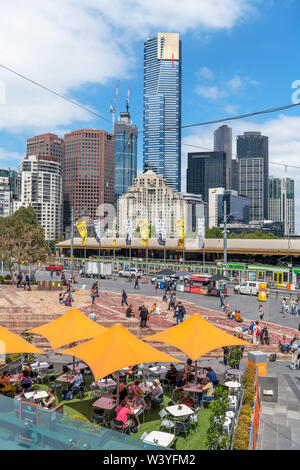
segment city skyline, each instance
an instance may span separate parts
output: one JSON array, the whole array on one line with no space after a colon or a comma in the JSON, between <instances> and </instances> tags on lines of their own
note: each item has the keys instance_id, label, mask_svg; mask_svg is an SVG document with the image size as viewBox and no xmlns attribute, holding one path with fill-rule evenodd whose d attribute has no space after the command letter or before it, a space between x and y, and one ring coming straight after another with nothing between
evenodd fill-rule
<instances>
[{"instance_id":1,"label":"city skyline","mask_svg":"<svg viewBox=\"0 0 300 470\"><path fill-rule=\"evenodd\" d=\"M2 25L2 44L7 53L2 63L95 110L108 120L101 120L13 75L4 69L0 69L0 79L5 85L7 102L0 105L0 166L15 168L25 155L25 141L30 136L51 132L61 137L66 133L79 128L96 128L111 131L111 118L108 107L112 104L116 82L120 78L120 90L117 106L117 113L124 107L128 84L131 89L131 115L140 132L138 152L138 174L142 169L142 133L143 46L147 37L155 34L159 31L178 31L183 43L182 88L183 100L182 107L183 125L290 103L294 92L291 84L300 77L300 61L295 60L295 51L299 50L296 19L300 8L295 2L283 2L279 5L248 1L244 2L233 2L236 8L229 11L225 1L218 3L212 12L206 2L186 2L175 11L169 10L166 1L151 7L152 16L146 14L148 6L140 2L135 2L134 16L135 22L129 29L127 20L128 16L122 4L114 18L100 4L92 15L84 7L80 7L74 12L66 11L66 1L60 2L60 12L69 14L84 13L78 26L84 32L79 38L75 37L67 24L63 36L57 30L55 18L50 18L47 24L40 20L44 14L39 7L34 10L35 2L28 1L24 13L24 18L34 14L38 24L58 39L56 43L48 45L43 37L36 41L37 29L26 36L26 42L22 41L26 63L15 52L21 44L19 35L10 19L14 17L14 6L5 5L5 21ZM236 154L235 144L236 136L246 131L258 130L270 138L270 175L280 176L286 168L271 162L284 163L297 166L300 149L300 122L299 109L281 113L228 123L233 131L233 155ZM185 172L187 151L205 150L189 148L186 144L213 149L212 135L217 126L205 126L198 129L183 129L182 142L182 190L185 190ZM288 167L285 176L295 178L296 194L296 210L299 214L297 182L300 178L300 170ZM288 33L283 41L269 39L276 36L276 31L285 28L288 23ZM106 25L101 36L95 36L95 25ZM95 46L83 55L83 48L92 38ZM78 53L82 58L82 65L78 67ZM296 232L300 232L300 226L297 222L296 216ZM40 48L47 50L47 54L40 54ZM54 55L56 60L56 66L52 68ZM91 70L90 63L96 64ZM112 35L118 29L119 34ZM238 66L235 59L238 55ZM72 44L72 50L67 48Z\"/></svg>"}]
</instances>

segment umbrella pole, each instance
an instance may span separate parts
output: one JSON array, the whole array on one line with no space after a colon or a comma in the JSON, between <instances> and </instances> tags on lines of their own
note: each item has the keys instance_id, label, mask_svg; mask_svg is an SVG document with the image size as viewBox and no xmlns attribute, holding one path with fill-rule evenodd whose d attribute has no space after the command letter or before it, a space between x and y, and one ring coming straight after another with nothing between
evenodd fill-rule
<instances>
[{"instance_id":1,"label":"umbrella pole","mask_svg":"<svg viewBox=\"0 0 300 470\"><path fill-rule=\"evenodd\" d=\"M75 356L73 356L73 372L75 376Z\"/></svg>"},{"instance_id":2,"label":"umbrella pole","mask_svg":"<svg viewBox=\"0 0 300 470\"><path fill-rule=\"evenodd\" d=\"M195 385L197 382L197 359L195 362Z\"/></svg>"},{"instance_id":3,"label":"umbrella pole","mask_svg":"<svg viewBox=\"0 0 300 470\"><path fill-rule=\"evenodd\" d=\"M117 381L117 390L116 405L119 406L119 396L120 376L119 370L118 370L116 375Z\"/></svg>"}]
</instances>

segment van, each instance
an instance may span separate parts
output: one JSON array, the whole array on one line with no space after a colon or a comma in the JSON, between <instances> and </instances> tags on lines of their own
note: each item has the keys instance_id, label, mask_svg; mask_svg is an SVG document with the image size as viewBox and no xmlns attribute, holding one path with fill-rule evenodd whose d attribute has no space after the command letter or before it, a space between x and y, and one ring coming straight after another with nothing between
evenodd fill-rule
<instances>
[{"instance_id":1,"label":"van","mask_svg":"<svg viewBox=\"0 0 300 470\"><path fill-rule=\"evenodd\" d=\"M255 281L247 281L242 283L241 284L234 287L234 292L238 294L244 294L253 295L257 295L259 291L259 285L262 284L266 284ZM269 290L267 288L267 295L269 294Z\"/></svg>"}]
</instances>

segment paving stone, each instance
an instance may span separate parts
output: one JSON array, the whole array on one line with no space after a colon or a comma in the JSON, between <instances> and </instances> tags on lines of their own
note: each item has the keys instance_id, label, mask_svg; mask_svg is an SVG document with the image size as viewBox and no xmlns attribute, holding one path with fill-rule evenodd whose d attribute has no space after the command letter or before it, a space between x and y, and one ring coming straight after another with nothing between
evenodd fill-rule
<instances>
[{"instance_id":1,"label":"paving stone","mask_svg":"<svg viewBox=\"0 0 300 470\"><path fill-rule=\"evenodd\" d=\"M299 420L300 418L300 411L296 411L289 409L288 409L287 413L287 417L288 419L292 419ZM289 407L290 409L290 406ZM298 408L299 410L299 407Z\"/></svg>"}]
</instances>

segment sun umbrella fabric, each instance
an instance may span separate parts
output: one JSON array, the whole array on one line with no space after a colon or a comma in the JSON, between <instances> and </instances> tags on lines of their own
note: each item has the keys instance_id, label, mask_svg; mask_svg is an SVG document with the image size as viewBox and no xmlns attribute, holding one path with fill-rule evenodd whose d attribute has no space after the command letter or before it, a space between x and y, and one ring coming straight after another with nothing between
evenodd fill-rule
<instances>
[{"instance_id":1,"label":"sun umbrella fabric","mask_svg":"<svg viewBox=\"0 0 300 470\"><path fill-rule=\"evenodd\" d=\"M181 270L183 271L177 271L175 276L173 276L177 278L191 276L193 275L189 272L185 270Z\"/></svg>"},{"instance_id":2,"label":"sun umbrella fabric","mask_svg":"<svg viewBox=\"0 0 300 470\"><path fill-rule=\"evenodd\" d=\"M107 329L90 319L77 308L71 308L69 311L56 319L50 322L30 330L29 333L33 333L41 335L47 338L50 343L52 348L56 349L69 344L88 339L101 335Z\"/></svg>"},{"instance_id":3,"label":"sun umbrella fabric","mask_svg":"<svg viewBox=\"0 0 300 470\"><path fill-rule=\"evenodd\" d=\"M224 280L225 281L229 281L229 278L219 274L215 274L217 275L211 276L209 280L212 281L220 281Z\"/></svg>"},{"instance_id":4,"label":"sun umbrella fabric","mask_svg":"<svg viewBox=\"0 0 300 470\"><path fill-rule=\"evenodd\" d=\"M162 275L171 276L172 274L176 274L174 273L176 272L170 269L166 268L167 269L164 269L158 272L158 275Z\"/></svg>"},{"instance_id":5,"label":"sun umbrella fabric","mask_svg":"<svg viewBox=\"0 0 300 470\"><path fill-rule=\"evenodd\" d=\"M37 348L33 345L24 339L20 336L12 332L1 326L0 327L0 354L24 353L45 354L45 352Z\"/></svg>"},{"instance_id":6,"label":"sun umbrella fabric","mask_svg":"<svg viewBox=\"0 0 300 470\"><path fill-rule=\"evenodd\" d=\"M142 363L163 362L182 362L152 347L132 334L121 324L117 323L100 336L96 338L72 348L63 351L63 354L67 354L75 356L79 358L88 364L93 373L95 380L99 380L104 377L125 367Z\"/></svg>"},{"instance_id":7,"label":"sun umbrella fabric","mask_svg":"<svg viewBox=\"0 0 300 470\"><path fill-rule=\"evenodd\" d=\"M194 361L204 355L208 352L224 346L243 345L249 345L251 344L240 339L225 332L207 321L200 314L194 314L178 325L174 326L154 335L149 336L144 340L163 342L176 347L183 352Z\"/></svg>"}]
</instances>

